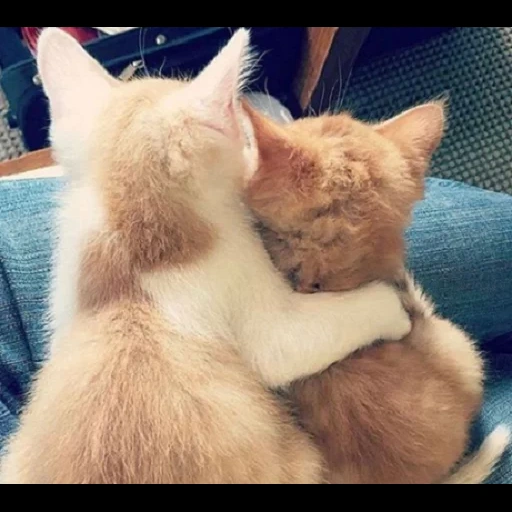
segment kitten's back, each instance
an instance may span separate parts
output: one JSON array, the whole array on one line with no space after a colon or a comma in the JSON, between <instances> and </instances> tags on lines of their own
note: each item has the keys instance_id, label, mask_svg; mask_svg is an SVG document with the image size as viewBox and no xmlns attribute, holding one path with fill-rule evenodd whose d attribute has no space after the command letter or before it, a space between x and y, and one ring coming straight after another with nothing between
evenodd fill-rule
<instances>
[{"instance_id":1,"label":"kitten's back","mask_svg":"<svg viewBox=\"0 0 512 512\"><path fill-rule=\"evenodd\" d=\"M291 481L315 481L319 476L319 461L316 453L291 425L277 403L261 386L226 342L187 338L177 334L149 303L120 303L96 315L83 317L72 327L73 344L57 352L41 372L19 434L14 438L2 466L3 482L30 483L275 483ZM301 464L295 453L310 457L312 465Z\"/></svg>"},{"instance_id":2,"label":"kitten's back","mask_svg":"<svg viewBox=\"0 0 512 512\"><path fill-rule=\"evenodd\" d=\"M305 427L319 442L330 470L329 481L333 483L423 484L440 482L464 453L468 440L468 426L480 404L479 378L472 375L481 367L475 353L474 362L465 372L450 361L446 363L433 346L456 339L461 346L461 358L471 351L471 342L462 331L437 318L425 324L422 320L415 321L412 332L401 342L387 342L371 347L335 364L320 376L293 385L292 398L297 402Z\"/></svg>"}]
</instances>

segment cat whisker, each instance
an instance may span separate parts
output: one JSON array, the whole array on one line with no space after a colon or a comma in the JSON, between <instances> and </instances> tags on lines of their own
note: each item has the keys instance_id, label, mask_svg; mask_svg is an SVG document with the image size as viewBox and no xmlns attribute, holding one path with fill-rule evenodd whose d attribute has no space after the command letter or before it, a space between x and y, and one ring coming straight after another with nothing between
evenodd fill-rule
<instances>
[{"instance_id":1,"label":"cat whisker","mask_svg":"<svg viewBox=\"0 0 512 512\"><path fill-rule=\"evenodd\" d=\"M165 65L167 59L164 57L163 61L158 71L158 77L163 78L162 72Z\"/></svg>"},{"instance_id":2,"label":"cat whisker","mask_svg":"<svg viewBox=\"0 0 512 512\"><path fill-rule=\"evenodd\" d=\"M342 109L346 93L348 89L349 85L352 75L352 69L351 69L347 78L347 80L343 89L343 92L339 102L339 106L338 108L340 112ZM341 73L341 68L340 70L340 75Z\"/></svg>"},{"instance_id":3,"label":"cat whisker","mask_svg":"<svg viewBox=\"0 0 512 512\"><path fill-rule=\"evenodd\" d=\"M142 68L145 74L145 76L149 77L149 74L144 55L144 39L146 27L141 27L139 31L139 51L142 64Z\"/></svg>"}]
</instances>

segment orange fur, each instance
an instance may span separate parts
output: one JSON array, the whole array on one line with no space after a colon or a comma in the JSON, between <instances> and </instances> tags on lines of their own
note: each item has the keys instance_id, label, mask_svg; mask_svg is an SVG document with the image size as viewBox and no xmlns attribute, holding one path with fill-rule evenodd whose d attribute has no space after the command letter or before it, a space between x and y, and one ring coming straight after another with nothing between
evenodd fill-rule
<instances>
[{"instance_id":1,"label":"orange fur","mask_svg":"<svg viewBox=\"0 0 512 512\"><path fill-rule=\"evenodd\" d=\"M94 136L93 151L94 155L91 173L97 182L106 206L108 230L98 234L90 241L82 262L79 281L79 303L84 308L98 308L107 303L127 297L140 297L141 293L138 277L141 273L193 262L208 253L214 243L215 232L186 202L185 198L176 192L185 178L178 173L169 176L166 140L147 140L143 143L134 143L142 136L141 125L144 119L136 120L141 108L148 109L182 86L180 82L156 79L149 81L134 81L119 89L117 96L108 106L104 113L105 122L99 125ZM116 141L107 146L106 141Z\"/></svg>"},{"instance_id":2,"label":"orange fur","mask_svg":"<svg viewBox=\"0 0 512 512\"><path fill-rule=\"evenodd\" d=\"M419 156L406 162L395 144L378 133L373 127L354 120L346 114L303 119L286 126L272 124L252 110L248 110L254 124L260 150L260 166L248 188L248 196L251 207L265 227L262 233L278 268L292 273L297 287L300 291L313 291L312 286L316 284L324 291L350 289L370 280L392 278L402 263L404 250L403 231L408 223L414 202L422 198L424 189L423 174L425 159Z\"/></svg>"},{"instance_id":3,"label":"orange fur","mask_svg":"<svg viewBox=\"0 0 512 512\"><path fill-rule=\"evenodd\" d=\"M443 108L439 103L420 107L379 125L364 124L344 114L299 120L284 126L275 124L247 106L246 110L252 123L259 152L258 166L248 181L247 200L258 220L265 245L279 270L286 275L298 290L305 292L351 289L373 279L393 279L402 272L404 256L404 230L408 224L414 203L423 197L425 173L432 153L440 141L443 129ZM329 482L337 483L435 483L446 477L463 454L467 445L469 426L480 405L482 394L482 362L468 337L449 322L436 317L417 299L413 331L401 342L385 342L366 349L332 366L323 373L293 384L289 396L296 405L300 422L316 439L327 461Z\"/></svg>"},{"instance_id":4,"label":"orange fur","mask_svg":"<svg viewBox=\"0 0 512 512\"><path fill-rule=\"evenodd\" d=\"M109 213L107 221L109 228L122 236L122 242L136 260L132 264L142 271L151 270L167 264L175 265L194 260L206 253L213 243L214 234L211 228L187 203L187 198L178 191L186 185L187 175L176 169L169 180L169 162L168 147L173 144L173 139L185 138L179 127L165 137L156 130L143 131L144 123L150 123L151 109L173 92L181 88L182 83L169 80L153 80L149 81L135 81L120 89L103 114L108 121L100 126L95 134L94 148L97 154L93 170ZM105 148L105 140L117 141L109 149ZM181 163L176 161L172 164L177 167ZM146 140L138 141L144 134Z\"/></svg>"}]
</instances>

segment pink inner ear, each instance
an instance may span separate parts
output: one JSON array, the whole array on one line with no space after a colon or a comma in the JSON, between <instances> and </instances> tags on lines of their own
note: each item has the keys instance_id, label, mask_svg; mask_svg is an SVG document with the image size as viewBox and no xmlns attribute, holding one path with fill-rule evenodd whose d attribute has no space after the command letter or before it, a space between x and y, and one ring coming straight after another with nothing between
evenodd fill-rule
<instances>
[{"instance_id":1,"label":"pink inner ear","mask_svg":"<svg viewBox=\"0 0 512 512\"><path fill-rule=\"evenodd\" d=\"M37 58L38 68L44 90L49 100L53 121L70 113L74 113L78 115L87 115L91 105L117 82L98 62L94 60L80 44L73 37L59 29L53 28L48 28L43 31L38 40L38 53Z\"/></svg>"},{"instance_id":2,"label":"pink inner ear","mask_svg":"<svg viewBox=\"0 0 512 512\"><path fill-rule=\"evenodd\" d=\"M376 126L375 129L389 139L393 141L403 149L413 152L423 158L430 158L442 139L444 124L444 108L442 103L437 102L433 102L410 109L395 117Z\"/></svg>"},{"instance_id":3,"label":"pink inner ear","mask_svg":"<svg viewBox=\"0 0 512 512\"><path fill-rule=\"evenodd\" d=\"M191 84L200 102L203 113L203 119L206 125L232 139L242 139L241 116L239 102L239 92L244 80L244 71L249 58L248 51L249 34L245 29L240 29L236 33L219 53Z\"/></svg>"},{"instance_id":4,"label":"pink inner ear","mask_svg":"<svg viewBox=\"0 0 512 512\"><path fill-rule=\"evenodd\" d=\"M235 101L230 101L227 105L220 101L213 101L208 107L208 116L202 121L204 125L213 130L216 131L233 140L241 139L241 131L239 118L239 114L237 110Z\"/></svg>"}]
</instances>

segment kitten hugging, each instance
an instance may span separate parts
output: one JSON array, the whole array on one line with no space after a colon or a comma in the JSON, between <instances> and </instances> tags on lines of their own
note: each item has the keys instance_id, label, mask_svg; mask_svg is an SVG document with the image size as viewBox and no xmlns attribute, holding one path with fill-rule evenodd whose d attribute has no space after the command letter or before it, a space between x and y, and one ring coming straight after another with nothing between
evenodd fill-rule
<instances>
[{"instance_id":1,"label":"kitten hugging","mask_svg":"<svg viewBox=\"0 0 512 512\"><path fill-rule=\"evenodd\" d=\"M248 31L240 30L196 79L185 81L146 78L123 84L112 77L69 36L52 27L41 35L38 47L38 70L50 103L52 147L69 178L61 199L51 301L52 335L48 359L37 377L17 431L10 440L1 461L0 480L4 483L322 483L340 475L348 481L361 470L360 460L344 467L326 456L322 434L306 407L312 394L301 389L318 382L344 364L366 356L362 350L382 338L386 347L417 335L419 308L425 319L432 319L410 283L397 289L394 271L385 276L367 276L356 290L337 285L325 293L305 294L294 291L274 266L253 226L253 217L243 201L245 196L262 222L273 217L257 201L259 177L269 180L274 163L265 171L265 139L265 122L256 116L251 117L255 132L249 152L246 146L247 123L238 98L250 66ZM467 400L457 418L468 419L480 403L481 361L464 334L449 324L468 356L468 365L475 369L471 384L455 375L449 383L451 393ZM318 284L303 277L309 266L286 268L290 252L283 251L282 262L265 235L266 244L280 270L309 286ZM275 391L288 392L298 409L301 427ZM335 402L332 411L319 399L318 410L328 419L342 414ZM334 455L345 452L357 436L339 445ZM379 470L378 455L368 462ZM451 372L457 366L446 353ZM351 379L339 385L349 391ZM269 232L278 232L274 224L267 225ZM458 427L465 434L467 422ZM293 164L285 176L293 176ZM317 258L311 246L311 261ZM350 425L343 435L351 436Z\"/></svg>"},{"instance_id":2,"label":"kitten hugging","mask_svg":"<svg viewBox=\"0 0 512 512\"><path fill-rule=\"evenodd\" d=\"M298 427L272 390L325 370L328 366L380 338L399 340L410 331L411 323L396 287L376 281L353 291L307 295L294 292L275 269L251 223L251 217L242 202L244 178L248 165L238 97L249 65L248 32L241 29L194 81L145 79L122 83L112 77L68 35L52 27L41 34L38 47L38 69L50 103L52 145L57 159L68 174L68 183L61 199L51 305L52 337L48 360L36 379L18 430L9 441L1 462L0 480L9 483L323 483L323 457L307 433Z\"/></svg>"}]
</instances>

